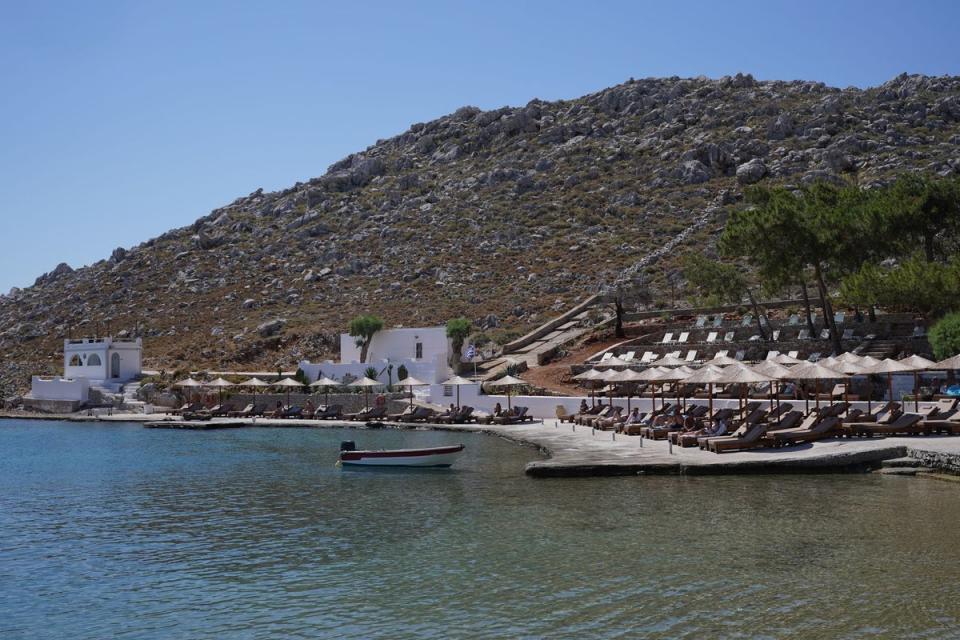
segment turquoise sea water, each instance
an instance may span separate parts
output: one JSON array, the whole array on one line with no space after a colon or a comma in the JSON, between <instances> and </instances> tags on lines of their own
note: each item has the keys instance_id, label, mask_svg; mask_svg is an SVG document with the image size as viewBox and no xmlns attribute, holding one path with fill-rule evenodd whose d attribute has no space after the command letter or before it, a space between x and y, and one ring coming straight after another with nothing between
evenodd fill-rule
<instances>
[{"instance_id":1,"label":"turquoise sea water","mask_svg":"<svg viewBox=\"0 0 960 640\"><path fill-rule=\"evenodd\" d=\"M0 638L489 638L939 638L960 637L960 485L871 475L705 477L533 480L521 472L537 452L491 436L454 433L263 428L202 433L150 430L133 425L1 421L0 432ZM422 446L463 441L467 455L450 471L344 471L332 466L341 439L355 439L360 447Z\"/></svg>"}]
</instances>

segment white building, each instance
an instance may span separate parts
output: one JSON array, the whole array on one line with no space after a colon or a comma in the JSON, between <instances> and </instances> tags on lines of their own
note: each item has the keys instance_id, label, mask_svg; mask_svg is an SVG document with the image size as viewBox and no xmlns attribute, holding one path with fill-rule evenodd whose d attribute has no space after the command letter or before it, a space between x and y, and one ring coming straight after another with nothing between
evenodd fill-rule
<instances>
[{"instance_id":1,"label":"white building","mask_svg":"<svg viewBox=\"0 0 960 640\"><path fill-rule=\"evenodd\" d=\"M142 371L142 342L140 338L125 340L108 338L68 339L64 341L64 376L51 378L39 376L32 377L31 392L24 399L26 406L53 411L76 410L88 401L90 387L99 387L114 392L119 391L122 384L138 378Z\"/></svg>"},{"instance_id":2,"label":"white building","mask_svg":"<svg viewBox=\"0 0 960 640\"><path fill-rule=\"evenodd\" d=\"M377 379L385 383L390 381L397 382L397 370L402 364L410 375L427 382L435 383L445 381L453 374L448 362L453 347L446 335L446 327L402 328L378 331L372 338L365 363L360 362L361 349L356 344L355 339L348 334L341 334L340 341L341 357L340 362L327 361L316 363L305 360L300 362L299 366L312 382L322 375L340 380L347 374L357 377L363 376L366 369L372 367L378 371Z\"/></svg>"}]
</instances>

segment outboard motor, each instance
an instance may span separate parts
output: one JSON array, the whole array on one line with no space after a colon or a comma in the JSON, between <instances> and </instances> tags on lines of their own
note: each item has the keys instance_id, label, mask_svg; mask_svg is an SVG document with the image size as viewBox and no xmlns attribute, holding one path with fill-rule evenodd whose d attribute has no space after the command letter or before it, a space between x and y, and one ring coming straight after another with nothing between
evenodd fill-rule
<instances>
[{"instance_id":1,"label":"outboard motor","mask_svg":"<svg viewBox=\"0 0 960 640\"><path fill-rule=\"evenodd\" d=\"M356 451L356 446L354 441L342 441L340 445L340 452L351 451Z\"/></svg>"}]
</instances>

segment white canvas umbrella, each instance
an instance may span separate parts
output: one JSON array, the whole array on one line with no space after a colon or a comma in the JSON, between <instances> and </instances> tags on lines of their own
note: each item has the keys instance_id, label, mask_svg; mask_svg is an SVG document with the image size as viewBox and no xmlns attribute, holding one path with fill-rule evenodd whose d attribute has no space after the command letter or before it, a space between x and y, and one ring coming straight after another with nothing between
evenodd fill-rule
<instances>
[{"instance_id":1,"label":"white canvas umbrella","mask_svg":"<svg viewBox=\"0 0 960 640\"><path fill-rule=\"evenodd\" d=\"M478 384L471 380L456 375L441 384L447 386L455 386L456 390L457 406L460 407L460 395L459 386L471 385Z\"/></svg>"},{"instance_id":2,"label":"white canvas umbrella","mask_svg":"<svg viewBox=\"0 0 960 640\"><path fill-rule=\"evenodd\" d=\"M510 389L516 386L520 386L528 384L526 381L513 376L508 375L487 384L493 387L505 387L508 405L508 411L511 411L510 394Z\"/></svg>"},{"instance_id":3,"label":"white canvas umbrella","mask_svg":"<svg viewBox=\"0 0 960 640\"><path fill-rule=\"evenodd\" d=\"M746 385L770 381L769 377L752 369L750 366L738 362L723 369L719 375L723 383L738 385L741 391L739 399L739 406L742 412L745 401L745 389Z\"/></svg>"},{"instance_id":4,"label":"white canvas umbrella","mask_svg":"<svg viewBox=\"0 0 960 640\"><path fill-rule=\"evenodd\" d=\"M369 389L373 387L383 386L383 383L365 376L364 376L348 384L347 386L362 388L364 389L364 403L365 405L364 410L368 412L369 408L368 397Z\"/></svg>"},{"instance_id":5,"label":"white canvas umbrella","mask_svg":"<svg viewBox=\"0 0 960 640\"><path fill-rule=\"evenodd\" d=\"M314 387L323 388L325 395L325 407L329 406L329 391L330 387L336 387L341 385L340 381L324 376L310 384L310 387Z\"/></svg>"},{"instance_id":6,"label":"white canvas umbrella","mask_svg":"<svg viewBox=\"0 0 960 640\"><path fill-rule=\"evenodd\" d=\"M402 380L398 381L398 385L409 387L410 395L410 406L413 407L413 387L418 386L427 386L431 383L424 382L412 376L408 376ZM457 406L459 407L459 401Z\"/></svg>"},{"instance_id":7,"label":"white canvas umbrella","mask_svg":"<svg viewBox=\"0 0 960 640\"><path fill-rule=\"evenodd\" d=\"M725 355L717 355L706 364L708 364L721 367L726 366L738 364L741 362Z\"/></svg>"},{"instance_id":8,"label":"white canvas umbrella","mask_svg":"<svg viewBox=\"0 0 960 640\"><path fill-rule=\"evenodd\" d=\"M244 387L249 387L253 388L254 400L254 405L256 402L257 388L267 387L271 384L255 377L249 379L244 381L237 384L237 386Z\"/></svg>"}]
</instances>

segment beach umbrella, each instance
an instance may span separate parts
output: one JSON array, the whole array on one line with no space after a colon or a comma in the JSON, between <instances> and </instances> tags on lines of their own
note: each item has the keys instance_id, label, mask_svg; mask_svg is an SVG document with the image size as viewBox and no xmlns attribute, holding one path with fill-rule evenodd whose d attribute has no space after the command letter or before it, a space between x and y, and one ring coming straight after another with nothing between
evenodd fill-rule
<instances>
[{"instance_id":1,"label":"beach umbrella","mask_svg":"<svg viewBox=\"0 0 960 640\"><path fill-rule=\"evenodd\" d=\"M680 358L669 354L668 354L650 363L650 367L668 367L681 366L687 364L686 360Z\"/></svg>"},{"instance_id":2,"label":"beach umbrella","mask_svg":"<svg viewBox=\"0 0 960 640\"><path fill-rule=\"evenodd\" d=\"M772 359L775 363L783 365L791 365L800 364L802 361L797 358L791 356L787 354L780 353Z\"/></svg>"},{"instance_id":3,"label":"beach umbrella","mask_svg":"<svg viewBox=\"0 0 960 640\"><path fill-rule=\"evenodd\" d=\"M615 356L599 362L594 366L611 367L624 367L631 364Z\"/></svg>"},{"instance_id":4,"label":"beach umbrella","mask_svg":"<svg viewBox=\"0 0 960 640\"><path fill-rule=\"evenodd\" d=\"M825 366L817 362L808 362L799 364L790 370L791 379L800 380L811 380L815 381L815 399L817 411L819 409L819 402L820 380L836 380L846 378L843 373ZM805 396L806 411L809 412L809 400Z\"/></svg>"},{"instance_id":5,"label":"beach umbrella","mask_svg":"<svg viewBox=\"0 0 960 640\"><path fill-rule=\"evenodd\" d=\"M173 387L174 386L186 389L202 387L202 383L192 378L193 377L188 377L188 378L174 383Z\"/></svg>"},{"instance_id":6,"label":"beach umbrella","mask_svg":"<svg viewBox=\"0 0 960 640\"><path fill-rule=\"evenodd\" d=\"M328 377L324 376L310 384L310 387L316 387L323 388L325 395L325 407L329 407L329 388L332 387L340 386L341 382Z\"/></svg>"},{"instance_id":7,"label":"beach umbrella","mask_svg":"<svg viewBox=\"0 0 960 640\"><path fill-rule=\"evenodd\" d=\"M933 369L938 370L943 370L947 371L960 369L960 354L935 363Z\"/></svg>"},{"instance_id":8,"label":"beach umbrella","mask_svg":"<svg viewBox=\"0 0 960 640\"><path fill-rule=\"evenodd\" d=\"M221 377L218 378L208 383L205 383L204 386L218 389L218 396L219 404L222 405L223 401L222 396L223 388L235 386L233 384Z\"/></svg>"},{"instance_id":9,"label":"beach umbrella","mask_svg":"<svg viewBox=\"0 0 960 640\"><path fill-rule=\"evenodd\" d=\"M286 388L286 405L289 409L289 396L291 388L302 388L303 384L298 381L291 378L284 378L276 382L270 385L274 387Z\"/></svg>"},{"instance_id":10,"label":"beach umbrella","mask_svg":"<svg viewBox=\"0 0 960 640\"><path fill-rule=\"evenodd\" d=\"M720 382L739 385L741 391L739 401L739 405L742 412L745 401L745 385L770 381L769 377L752 369L751 367L739 362L737 364L728 366L720 372Z\"/></svg>"},{"instance_id":11,"label":"beach umbrella","mask_svg":"<svg viewBox=\"0 0 960 640\"><path fill-rule=\"evenodd\" d=\"M369 410L368 395L370 388L374 387L383 386L383 383L365 376L351 382L347 386L356 387L364 389L364 409L365 411Z\"/></svg>"},{"instance_id":12,"label":"beach umbrella","mask_svg":"<svg viewBox=\"0 0 960 640\"><path fill-rule=\"evenodd\" d=\"M493 387L505 387L508 405L508 411L511 411L510 394L510 389L516 386L520 386L528 384L526 381L513 376L508 375L487 384Z\"/></svg>"},{"instance_id":13,"label":"beach umbrella","mask_svg":"<svg viewBox=\"0 0 960 640\"><path fill-rule=\"evenodd\" d=\"M848 362L856 364L859 363L862 358L858 355L852 352L845 352L833 358L837 361L844 362Z\"/></svg>"},{"instance_id":14,"label":"beach umbrella","mask_svg":"<svg viewBox=\"0 0 960 640\"><path fill-rule=\"evenodd\" d=\"M839 372L843 373L846 377L844 381L844 401L849 404L849 393L852 382L852 376L864 373L864 367L860 362L861 358L853 354L853 358L848 358L844 359L840 357L835 358L833 365L829 368L832 368ZM846 412L849 413L849 407Z\"/></svg>"},{"instance_id":15,"label":"beach umbrella","mask_svg":"<svg viewBox=\"0 0 960 640\"><path fill-rule=\"evenodd\" d=\"M441 383L446 386L455 386L456 390L457 406L460 407L460 395L459 386L471 385L478 384L471 380L458 376L454 376L448 380Z\"/></svg>"},{"instance_id":16,"label":"beach umbrella","mask_svg":"<svg viewBox=\"0 0 960 640\"><path fill-rule=\"evenodd\" d=\"M901 363L888 357L869 369L869 373L878 374L886 374L888 379L888 389L889 401L893 403L893 399L892 377L894 373L900 373L911 372L914 370L909 366Z\"/></svg>"},{"instance_id":17,"label":"beach umbrella","mask_svg":"<svg viewBox=\"0 0 960 640\"><path fill-rule=\"evenodd\" d=\"M413 387L418 386L429 386L430 383L425 382L418 379L412 376L408 376L402 380L398 381L398 385L409 387L410 395L410 406L413 407ZM459 401L457 406L459 407Z\"/></svg>"},{"instance_id":18,"label":"beach umbrella","mask_svg":"<svg viewBox=\"0 0 960 640\"><path fill-rule=\"evenodd\" d=\"M913 372L914 382L914 388L915 410L919 412L919 371L929 370L937 364L930 360L915 354L899 360L900 363L911 368Z\"/></svg>"},{"instance_id":19,"label":"beach umbrella","mask_svg":"<svg viewBox=\"0 0 960 640\"><path fill-rule=\"evenodd\" d=\"M641 374L631 369L626 369L626 370L616 372L616 376L607 378L607 382L613 382L625 384L629 384L644 380ZM626 395L627 399L627 410L629 414L631 408L630 403L631 394L628 386L628 390Z\"/></svg>"},{"instance_id":20,"label":"beach umbrella","mask_svg":"<svg viewBox=\"0 0 960 640\"><path fill-rule=\"evenodd\" d=\"M596 369L589 369L573 377L573 379L581 381L589 381L591 389L591 406L595 406L594 394L596 381L601 380L604 373Z\"/></svg>"},{"instance_id":21,"label":"beach umbrella","mask_svg":"<svg viewBox=\"0 0 960 640\"><path fill-rule=\"evenodd\" d=\"M253 377L249 379L244 381L237 384L237 386L244 387L249 387L253 388L254 400L254 405L256 402L257 389L263 387L269 387L270 383L264 381L256 377Z\"/></svg>"},{"instance_id":22,"label":"beach umbrella","mask_svg":"<svg viewBox=\"0 0 960 640\"><path fill-rule=\"evenodd\" d=\"M689 384L705 384L708 388L708 397L709 415L713 416L713 384L722 382L721 378L723 371L721 368L711 365L707 365L685 377L684 381Z\"/></svg>"},{"instance_id":23,"label":"beach umbrella","mask_svg":"<svg viewBox=\"0 0 960 640\"><path fill-rule=\"evenodd\" d=\"M780 406L779 397L779 388L780 380L789 379L791 370L785 366L771 359L759 363L753 367L754 370L770 377L773 392L771 395L771 410L773 409L775 400L777 410ZM778 415L777 422L780 423L780 415L778 410Z\"/></svg>"},{"instance_id":24,"label":"beach umbrella","mask_svg":"<svg viewBox=\"0 0 960 640\"><path fill-rule=\"evenodd\" d=\"M736 364L740 364L740 361L725 355L720 355L718 354L712 359L707 363L709 364L720 367L732 365Z\"/></svg>"}]
</instances>

